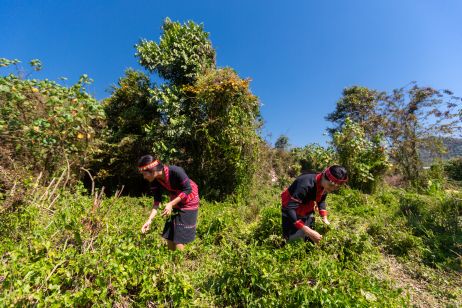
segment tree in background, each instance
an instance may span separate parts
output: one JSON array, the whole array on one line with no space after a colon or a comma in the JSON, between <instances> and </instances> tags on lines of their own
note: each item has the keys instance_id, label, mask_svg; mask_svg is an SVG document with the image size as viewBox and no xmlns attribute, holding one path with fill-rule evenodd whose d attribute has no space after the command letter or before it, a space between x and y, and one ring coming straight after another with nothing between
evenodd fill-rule
<instances>
[{"instance_id":1,"label":"tree in background","mask_svg":"<svg viewBox=\"0 0 462 308\"><path fill-rule=\"evenodd\" d=\"M183 25L177 22L173 22L167 17L162 26L163 31L159 43L143 39L137 46L136 44L137 54L140 64L152 73L156 73L171 85L177 86L194 83L199 76L211 69L216 68L216 54L209 37L209 33L205 32L202 25L189 21Z\"/></svg>"},{"instance_id":2,"label":"tree in background","mask_svg":"<svg viewBox=\"0 0 462 308\"><path fill-rule=\"evenodd\" d=\"M422 163L420 158L419 149L424 148L436 150L441 149L441 147L435 147L434 137L452 135L461 129L460 123L456 109L461 99L452 95L454 94L447 90L439 91L430 87L419 87L413 82L410 87L397 89L395 90L384 99L380 107L380 112L384 119L383 129L385 138L388 143L389 154L400 170L407 181L418 186L424 185L422 174Z\"/></svg>"},{"instance_id":3,"label":"tree in background","mask_svg":"<svg viewBox=\"0 0 462 308\"><path fill-rule=\"evenodd\" d=\"M105 138L103 149L95 158L92 164L92 170L96 171L95 180L110 190L114 190L120 185L125 185L125 191L133 191L145 185L135 167L139 157L151 151L152 145L147 136L146 126L157 126L160 121L160 114L156 105L152 103L150 90L152 86L148 76L141 72L129 68L123 77L119 79L117 88L114 85L111 97L103 101L103 107L107 117L107 128L109 132Z\"/></svg>"},{"instance_id":4,"label":"tree in background","mask_svg":"<svg viewBox=\"0 0 462 308\"><path fill-rule=\"evenodd\" d=\"M462 181L462 157L458 157L460 158L454 158L448 161L444 166L444 168L447 173L449 178L458 181Z\"/></svg>"},{"instance_id":5,"label":"tree in background","mask_svg":"<svg viewBox=\"0 0 462 308\"><path fill-rule=\"evenodd\" d=\"M11 159L15 160L17 164L37 174L42 171L45 179L67 164L76 174L80 173L80 167L85 166L93 155L98 152L100 143L99 137L104 120L104 113L100 104L87 92L85 87L93 81L84 74L75 85L66 87L50 80L24 79L20 75L10 74L0 78L0 147L4 150L8 150L11 154ZM19 60L0 59L0 68L19 64ZM43 67L39 60L32 60L30 63L33 69L37 71Z\"/></svg>"},{"instance_id":6,"label":"tree in background","mask_svg":"<svg viewBox=\"0 0 462 308\"><path fill-rule=\"evenodd\" d=\"M275 148L282 151L288 151L290 146L289 142L289 138L287 136L283 135L282 135L280 136L279 136L275 143Z\"/></svg>"},{"instance_id":7,"label":"tree in background","mask_svg":"<svg viewBox=\"0 0 462 308\"><path fill-rule=\"evenodd\" d=\"M189 139L182 143L192 161L189 168L194 171L196 177L205 187L209 187L209 195L214 198L220 198L233 193L243 194L247 192L251 185L253 174L255 173L258 150L259 137L257 132L261 124L258 98L252 94L249 88L250 80L242 79L230 68L212 70L200 77L194 85L183 87L190 100L188 111L192 131Z\"/></svg>"},{"instance_id":8,"label":"tree in background","mask_svg":"<svg viewBox=\"0 0 462 308\"><path fill-rule=\"evenodd\" d=\"M347 118L361 127L363 131L365 140L373 142L381 133L387 144L386 149L391 159L402 174L406 182L417 185L425 185L422 175L422 165L420 152L423 148L428 152L443 152L444 148L440 137L449 136L460 130L460 116L456 108L460 99L447 90L439 91L429 87L418 87L414 82L411 86L397 89L390 94L356 86L344 90L342 98L337 102L336 110L327 116L326 119L336 124L335 128L329 130L333 133L340 132L345 125Z\"/></svg>"},{"instance_id":9,"label":"tree in background","mask_svg":"<svg viewBox=\"0 0 462 308\"><path fill-rule=\"evenodd\" d=\"M329 166L335 163L337 159L335 151L332 147L323 147L318 144L309 144L302 148L295 148L291 150L291 155L296 163L300 168L299 172L321 172Z\"/></svg>"},{"instance_id":10,"label":"tree in background","mask_svg":"<svg viewBox=\"0 0 462 308\"><path fill-rule=\"evenodd\" d=\"M105 103L109 127L114 136L107 141L117 154L104 163L118 168L108 168L112 173L121 170L129 174L134 172L133 155L151 153L167 163L181 164L209 198L220 199L232 194L242 194L250 185L256 167L258 148L258 130L261 124L258 98L251 93L248 80L240 78L231 68L216 69L215 51L203 26L190 21L184 24L173 22L167 18L162 27L163 31L159 42L142 40L136 47L140 64L152 73L157 74L165 83L158 85L151 85L148 77L141 73L129 71L114 90L113 95ZM134 180L124 176L120 183Z\"/></svg>"},{"instance_id":11,"label":"tree in background","mask_svg":"<svg viewBox=\"0 0 462 308\"><path fill-rule=\"evenodd\" d=\"M341 131L334 134L333 139L333 144L337 153L340 165L344 166L348 170L349 178L349 185L354 188L359 189L368 193L374 192L382 180L385 173L389 167L388 159L382 144L383 139L378 135L370 140L368 139L362 127L357 123L352 121L347 117Z\"/></svg>"},{"instance_id":12,"label":"tree in background","mask_svg":"<svg viewBox=\"0 0 462 308\"><path fill-rule=\"evenodd\" d=\"M368 138L372 138L380 132L382 126L383 120L382 116L378 112L377 108L379 104L385 97L385 93L359 86L352 86L343 90L342 97L336 102L336 108L333 112L326 116L326 120L330 121L336 125L335 127L327 130L333 135L336 132L341 131L347 118L354 122L359 124L363 128L364 132Z\"/></svg>"}]
</instances>

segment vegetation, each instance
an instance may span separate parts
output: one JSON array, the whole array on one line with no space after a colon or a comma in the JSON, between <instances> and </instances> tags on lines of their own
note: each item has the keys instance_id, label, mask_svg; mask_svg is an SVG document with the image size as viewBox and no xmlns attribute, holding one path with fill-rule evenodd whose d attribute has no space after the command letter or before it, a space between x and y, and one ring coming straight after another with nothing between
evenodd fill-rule
<instances>
[{"instance_id":1,"label":"vegetation","mask_svg":"<svg viewBox=\"0 0 462 308\"><path fill-rule=\"evenodd\" d=\"M58 201L50 208L46 202L31 204L1 217L2 238L0 244L0 272L2 295L0 302L2 306L66 304L72 306L102 305L167 306L171 305L224 306L291 306L295 305L366 306L401 306L420 299L410 298L413 289L399 283L399 279L385 270L391 260L398 260L404 266L401 274L416 282L423 279L428 282L423 291L440 304L454 304L461 300L461 284L457 277L461 264L455 253L460 250L461 226L455 221L462 208L461 195L422 196L399 190L384 190L373 196L347 189L328 199L333 227L320 229L324 237L321 245L315 246L308 242L299 242L283 245L280 228L279 189L264 191L250 205L202 202L198 225L198 238L182 253L169 253L158 235L163 225L162 219L157 217L149 235L142 235L139 230L150 210L151 199L147 198L112 197L99 199L89 197L81 188L73 194L59 188ZM31 202L47 192L43 189L30 196Z\"/></svg>"}]
</instances>

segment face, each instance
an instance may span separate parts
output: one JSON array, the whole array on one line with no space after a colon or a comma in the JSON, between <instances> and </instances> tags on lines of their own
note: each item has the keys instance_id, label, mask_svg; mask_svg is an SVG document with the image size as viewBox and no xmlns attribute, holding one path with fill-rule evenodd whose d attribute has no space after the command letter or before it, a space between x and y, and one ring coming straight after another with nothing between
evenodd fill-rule
<instances>
[{"instance_id":1,"label":"face","mask_svg":"<svg viewBox=\"0 0 462 308\"><path fill-rule=\"evenodd\" d=\"M149 171L145 170L147 171L143 171L140 173L144 176L142 177L149 182L152 182L156 177L155 171Z\"/></svg>"},{"instance_id":2,"label":"face","mask_svg":"<svg viewBox=\"0 0 462 308\"><path fill-rule=\"evenodd\" d=\"M332 192L340 188L341 185L334 183L328 180L326 180L323 176L322 181L322 185L325 191L328 193Z\"/></svg>"}]
</instances>

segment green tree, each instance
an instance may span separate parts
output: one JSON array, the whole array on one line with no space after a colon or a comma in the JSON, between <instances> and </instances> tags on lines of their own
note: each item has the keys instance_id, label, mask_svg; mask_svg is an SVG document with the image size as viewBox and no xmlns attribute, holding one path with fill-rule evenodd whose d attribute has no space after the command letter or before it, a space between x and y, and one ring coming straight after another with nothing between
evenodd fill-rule
<instances>
[{"instance_id":1,"label":"green tree","mask_svg":"<svg viewBox=\"0 0 462 308\"><path fill-rule=\"evenodd\" d=\"M188 109L189 119L192 123L191 137L183 144L192 160L190 167L204 186L213 188L207 191L212 198L220 198L233 193L242 195L247 192L251 184L256 168L259 138L257 132L261 124L258 98L250 92L249 80L241 79L231 68L224 68L210 71L199 78L195 84L184 88L188 96L192 97Z\"/></svg>"},{"instance_id":2,"label":"green tree","mask_svg":"<svg viewBox=\"0 0 462 308\"><path fill-rule=\"evenodd\" d=\"M108 131L102 151L93 159L92 169L97 172L95 178L99 184L112 190L123 184L127 191L133 191L143 187L141 179L135 167L139 157L151 151L152 144L147 135L146 126L158 126L160 119L160 114L157 107L152 101L151 92L152 85L147 75L129 68L123 77L119 79L118 85L113 87L111 97L103 101L103 105L107 118L107 127Z\"/></svg>"},{"instance_id":3,"label":"green tree","mask_svg":"<svg viewBox=\"0 0 462 308\"><path fill-rule=\"evenodd\" d=\"M75 85L65 87L51 80L25 79L18 73L0 77L0 147L10 152L13 160L17 161L21 166L36 173L42 171L46 177L68 164L75 173L80 172L80 167L85 166L94 154L99 151L100 142L99 136L104 123L104 113L102 107L91 95L86 92L86 86L93 81L84 74ZM0 68L19 64L19 60L0 59ZM39 60L33 59L30 64L35 72L43 67Z\"/></svg>"},{"instance_id":4,"label":"green tree","mask_svg":"<svg viewBox=\"0 0 462 308\"><path fill-rule=\"evenodd\" d=\"M430 87L420 87L413 83L410 87L397 89L387 96L382 102L380 107L380 111L384 119L383 129L388 145L390 156L400 169L407 181L413 183L418 186L426 184L422 182L422 163L420 157L419 149L423 148L439 150L443 147L435 147L434 137L447 136L453 134L461 129L457 108L460 101L460 98L454 96L449 90L439 91Z\"/></svg>"},{"instance_id":5,"label":"green tree","mask_svg":"<svg viewBox=\"0 0 462 308\"><path fill-rule=\"evenodd\" d=\"M299 165L300 171L305 171L320 172L336 161L336 153L332 147L323 147L318 144L309 144L302 148L295 148L291 150L291 155L297 164Z\"/></svg>"},{"instance_id":6,"label":"green tree","mask_svg":"<svg viewBox=\"0 0 462 308\"><path fill-rule=\"evenodd\" d=\"M289 142L289 138L287 136L283 135L279 136L275 143L275 148L282 151L288 151L288 150L290 146Z\"/></svg>"},{"instance_id":7,"label":"green tree","mask_svg":"<svg viewBox=\"0 0 462 308\"><path fill-rule=\"evenodd\" d=\"M345 167L349 174L349 186L356 188L368 193L373 192L381 182L386 171L389 167L388 159L382 144L383 140L379 134L370 140L367 138L363 129L359 124L354 122L347 118L341 131L334 134L333 140L333 144L335 148L339 159L339 163Z\"/></svg>"},{"instance_id":8,"label":"green tree","mask_svg":"<svg viewBox=\"0 0 462 308\"><path fill-rule=\"evenodd\" d=\"M209 34L203 30L203 26L190 21L182 25L177 22L173 22L168 18L166 18L162 27L163 32L159 43L145 39L136 45L137 52L137 56L141 65L153 73L157 73L161 78L174 85L191 84L202 74L208 70L216 67L216 58L215 51L209 38Z\"/></svg>"},{"instance_id":9,"label":"green tree","mask_svg":"<svg viewBox=\"0 0 462 308\"><path fill-rule=\"evenodd\" d=\"M106 100L105 107L108 117L108 121L113 137L109 140L112 148L120 151L120 155L111 158L111 164L120 168L109 168L111 173L117 169L127 171L134 166L133 155L138 155L142 151L153 154L167 163L181 164L192 178L198 182L202 193L212 198L223 198L231 194L241 195L248 188L256 169L258 147L258 129L261 124L258 98L250 92L249 80L240 78L231 68L216 69L215 51L203 26L190 21L184 24L173 22L167 18L162 27L162 35L159 42L143 40L136 46L139 63L152 73L156 74L165 82L159 85L150 85L148 77L139 73L131 72L122 80L110 99Z\"/></svg>"},{"instance_id":10,"label":"green tree","mask_svg":"<svg viewBox=\"0 0 462 308\"><path fill-rule=\"evenodd\" d=\"M328 129L331 134L340 131L343 127L347 118L354 122L358 123L364 130L366 136L371 137L375 135L380 131L383 120L377 109L379 102L384 99L385 93L359 86L352 86L343 90L341 98L337 101L335 111L328 115L325 119L337 125L333 128Z\"/></svg>"}]
</instances>

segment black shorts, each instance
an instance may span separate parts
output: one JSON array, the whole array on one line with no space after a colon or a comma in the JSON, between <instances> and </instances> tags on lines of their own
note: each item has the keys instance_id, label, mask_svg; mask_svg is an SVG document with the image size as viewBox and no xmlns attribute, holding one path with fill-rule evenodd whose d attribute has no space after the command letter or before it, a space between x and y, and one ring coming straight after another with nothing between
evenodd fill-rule
<instances>
[{"instance_id":1,"label":"black shorts","mask_svg":"<svg viewBox=\"0 0 462 308\"><path fill-rule=\"evenodd\" d=\"M196 225L197 221L198 209L194 210L189 210L173 209L172 214L165 223L164 229L162 235L162 237L168 240L172 241L177 244L185 244L191 242L195 239L196 233Z\"/></svg>"},{"instance_id":2,"label":"black shorts","mask_svg":"<svg viewBox=\"0 0 462 308\"><path fill-rule=\"evenodd\" d=\"M283 237L287 240L289 241L294 240L299 238L303 238L305 241L310 239L306 237L303 231L298 229L294 226L294 224L288 216L283 210L282 212L282 223ZM298 217L296 218L302 220L305 225L314 230L315 220L314 212L313 212L304 217Z\"/></svg>"}]
</instances>

